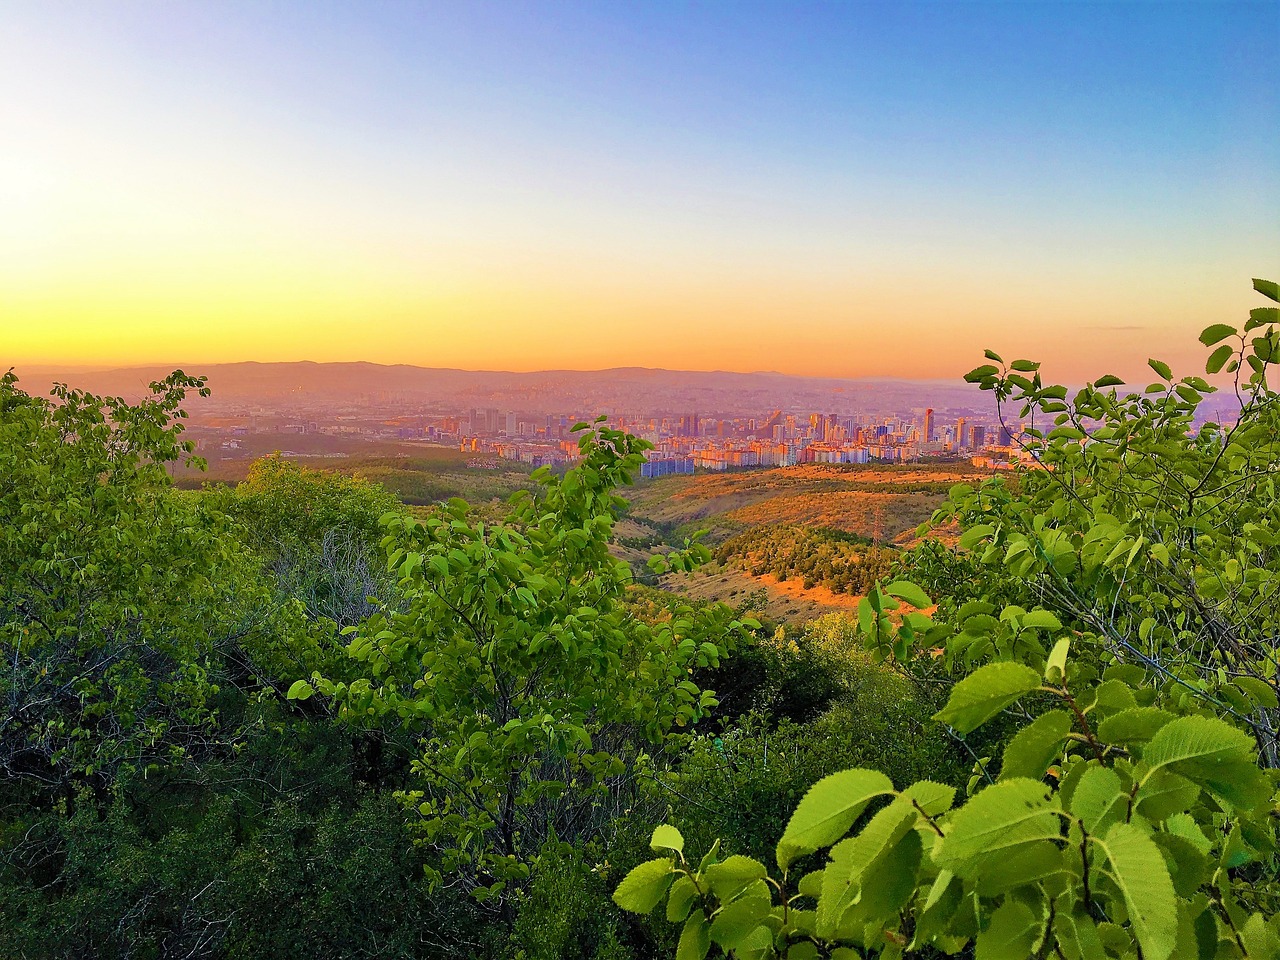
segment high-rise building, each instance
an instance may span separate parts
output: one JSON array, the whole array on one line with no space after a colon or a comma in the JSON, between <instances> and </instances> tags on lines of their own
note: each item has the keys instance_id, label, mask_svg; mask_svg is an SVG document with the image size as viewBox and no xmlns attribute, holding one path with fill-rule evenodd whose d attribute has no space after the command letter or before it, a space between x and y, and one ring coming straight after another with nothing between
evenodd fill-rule
<instances>
[{"instance_id":1,"label":"high-rise building","mask_svg":"<svg viewBox=\"0 0 1280 960\"><path fill-rule=\"evenodd\" d=\"M934 412L932 408L926 408L924 415L923 436L923 441L927 443L934 441Z\"/></svg>"},{"instance_id":2,"label":"high-rise building","mask_svg":"<svg viewBox=\"0 0 1280 960\"><path fill-rule=\"evenodd\" d=\"M955 435L955 443L956 449L964 449L967 439L965 430L966 422L966 418L958 417Z\"/></svg>"},{"instance_id":3,"label":"high-rise building","mask_svg":"<svg viewBox=\"0 0 1280 960\"><path fill-rule=\"evenodd\" d=\"M985 445L985 429L984 425L974 424L969 427L969 445L972 450L981 450Z\"/></svg>"}]
</instances>

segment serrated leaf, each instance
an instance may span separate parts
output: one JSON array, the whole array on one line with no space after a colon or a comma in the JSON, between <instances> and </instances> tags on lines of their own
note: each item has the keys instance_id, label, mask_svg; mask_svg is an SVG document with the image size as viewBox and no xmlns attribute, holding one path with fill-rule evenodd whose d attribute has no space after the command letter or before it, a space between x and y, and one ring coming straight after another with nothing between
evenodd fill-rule
<instances>
[{"instance_id":1,"label":"serrated leaf","mask_svg":"<svg viewBox=\"0 0 1280 960\"><path fill-rule=\"evenodd\" d=\"M1168 364L1162 361L1153 358L1148 360L1148 364L1152 370L1156 372L1160 377L1166 381L1172 381L1172 375L1171 369Z\"/></svg>"},{"instance_id":2,"label":"serrated leaf","mask_svg":"<svg viewBox=\"0 0 1280 960\"><path fill-rule=\"evenodd\" d=\"M1094 382L1094 387L1098 389L1115 386L1123 385L1124 381L1120 378L1113 375L1105 375Z\"/></svg>"},{"instance_id":3,"label":"serrated leaf","mask_svg":"<svg viewBox=\"0 0 1280 960\"><path fill-rule=\"evenodd\" d=\"M692 879L685 874L676 878L671 886L666 909L666 917L669 922L681 922L689 916L690 910L697 895L697 889Z\"/></svg>"},{"instance_id":4,"label":"serrated leaf","mask_svg":"<svg viewBox=\"0 0 1280 960\"><path fill-rule=\"evenodd\" d=\"M776 853L778 865L784 871L799 857L830 845L843 836L872 799L893 793L893 784L884 774L873 770L853 769L833 774L819 781L804 796L792 816L778 844Z\"/></svg>"},{"instance_id":5,"label":"serrated leaf","mask_svg":"<svg viewBox=\"0 0 1280 960\"><path fill-rule=\"evenodd\" d=\"M1128 796L1118 775L1110 767L1092 766L1086 770L1073 791L1070 803L1070 812L1081 820L1085 830L1091 834L1104 835L1111 825L1124 819L1128 803Z\"/></svg>"},{"instance_id":6,"label":"serrated leaf","mask_svg":"<svg viewBox=\"0 0 1280 960\"><path fill-rule=\"evenodd\" d=\"M684 846L684 840L679 830L669 824L663 824L656 827L653 833L650 844L651 850L671 850L681 854Z\"/></svg>"},{"instance_id":7,"label":"serrated leaf","mask_svg":"<svg viewBox=\"0 0 1280 960\"><path fill-rule=\"evenodd\" d=\"M1280 302L1280 286L1275 282L1263 279L1255 278L1252 281L1254 290L1274 301Z\"/></svg>"},{"instance_id":8,"label":"serrated leaf","mask_svg":"<svg viewBox=\"0 0 1280 960\"><path fill-rule=\"evenodd\" d=\"M968 383L977 383L997 375L1000 371L997 367L988 364L977 367L967 373L964 378Z\"/></svg>"},{"instance_id":9,"label":"serrated leaf","mask_svg":"<svg viewBox=\"0 0 1280 960\"><path fill-rule=\"evenodd\" d=\"M909 581L895 581L884 588L884 592L901 600L918 609L922 609L932 606L933 602L919 586Z\"/></svg>"},{"instance_id":10,"label":"serrated leaf","mask_svg":"<svg viewBox=\"0 0 1280 960\"><path fill-rule=\"evenodd\" d=\"M975 947L975 960L1025 960L1033 955L1035 945L1042 935L1044 920L1038 916L1023 902L1009 899L996 909L987 928L978 935Z\"/></svg>"},{"instance_id":11,"label":"serrated leaf","mask_svg":"<svg viewBox=\"0 0 1280 960\"><path fill-rule=\"evenodd\" d=\"M1130 709L1120 711L1105 719L1098 725L1097 736L1102 743L1119 745L1140 744L1151 740L1160 729L1175 719L1172 714L1154 707L1135 707Z\"/></svg>"},{"instance_id":12,"label":"serrated leaf","mask_svg":"<svg viewBox=\"0 0 1280 960\"><path fill-rule=\"evenodd\" d=\"M983 666L962 680L953 688L946 707L935 715L933 719L948 724L963 734L970 732L1031 691L1040 687L1041 676L1029 666L1012 662L999 662Z\"/></svg>"},{"instance_id":13,"label":"serrated leaf","mask_svg":"<svg viewBox=\"0 0 1280 960\"><path fill-rule=\"evenodd\" d=\"M1203 785L1213 793L1240 807L1250 808L1268 800L1271 793L1267 779L1257 767L1255 743L1251 737L1220 719L1200 716L1178 717L1162 727L1143 751L1143 764L1148 770L1146 777L1166 768Z\"/></svg>"},{"instance_id":14,"label":"serrated leaf","mask_svg":"<svg viewBox=\"0 0 1280 960\"><path fill-rule=\"evenodd\" d=\"M960 875L980 855L994 854L1035 840L1056 838L1061 835L1060 814L1050 801L1049 788L1044 784L1028 779L1010 779L982 789L952 815L934 852L935 863Z\"/></svg>"},{"instance_id":15,"label":"serrated leaf","mask_svg":"<svg viewBox=\"0 0 1280 960\"><path fill-rule=\"evenodd\" d=\"M703 873L715 894L723 901L731 900L740 894L745 888L768 875L763 864L756 860L742 855L732 855L724 860L708 867Z\"/></svg>"},{"instance_id":16,"label":"serrated leaf","mask_svg":"<svg viewBox=\"0 0 1280 960\"><path fill-rule=\"evenodd\" d=\"M1236 328L1228 324L1218 323L1205 328L1202 332L1199 337L1200 342L1206 346L1213 346L1228 337L1237 334Z\"/></svg>"},{"instance_id":17,"label":"serrated leaf","mask_svg":"<svg viewBox=\"0 0 1280 960\"><path fill-rule=\"evenodd\" d=\"M674 867L672 861L667 856L642 863L629 872L613 893L613 900L621 909L640 914L648 914L658 904L672 883Z\"/></svg>"},{"instance_id":18,"label":"serrated leaf","mask_svg":"<svg viewBox=\"0 0 1280 960\"><path fill-rule=\"evenodd\" d=\"M722 906L713 917L709 933L711 940L728 951L733 949L756 929L772 909L772 901L766 896L746 896Z\"/></svg>"},{"instance_id":19,"label":"serrated leaf","mask_svg":"<svg viewBox=\"0 0 1280 960\"><path fill-rule=\"evenodd\" d=\"M677 960L704 960L710 949L711 943L709 931L709 925L702 910L698 910L686 920L678 944L675 956Z\"/></svg>"},{"instance_id":20,"label":"serrated leaf","mask_svg":"<svg viewBox=\"0 0 1280 960\"><path fill-rule=\"evenodd\" d=\"M1216 348L1210 355L1206 362L1206 373L1215 374L1221 371L1223 367L1231 358L1235 352L1234 348L1227 343Z\"/></svg>"},{"instance_id":21,"label":"serrated leaf","mask_svg":"<svg viewBox=\"0 0 1280 960\"><path fill-rule=\"evenodd\" d=\"M1001 781L1016 778L1040 780L1051 763L1061 752L1062 741L1071 730L1073 721L1071 714L1063 710L1055 710L1043 714L1032 723L1018 732L1005 748L1000 773Z\"/></svg>"},{"instance_id":22,"label":"serrated leaf","mask_svg":"<svg viewBox=\"0 0 1280 960\"><path fill-rule=\"evenodd\" d=\"M1176 944L1178 923L1176 897L1166 863L1154 841L1133 824L1116 823L1107 833L1103 840L1093 839L1103 849L1106 859L1105 869L1123 896L1129 917L1130 925L1141 948L1144 960L1168 960Z\"/></svg>"}]
</instances>

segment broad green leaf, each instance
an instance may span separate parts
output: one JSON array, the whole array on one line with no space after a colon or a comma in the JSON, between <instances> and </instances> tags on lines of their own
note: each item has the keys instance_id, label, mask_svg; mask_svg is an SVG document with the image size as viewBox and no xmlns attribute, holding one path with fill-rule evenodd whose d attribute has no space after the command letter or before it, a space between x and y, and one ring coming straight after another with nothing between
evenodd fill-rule
<instances>
[{"instance_id":1,"label":"broad green leaf","mask_svg":"<svg viewBox=\"0 0 1280 960\"><path fill-rule=\"evenodd\" d=\"M709 938L727 951L733 949L750 935L769 913L773 904L768 896L744 896L723 906L713 915Z\"/></svg>"},{"instance_id":2,"label":"broad green leaf","mask_svg":"<svg viewBox=\"0 0 1280 960\"><path fill-rule=\"evenodd\" d=\"M766 869L758 860L741 855L733 855L720 862L707 867L703 873L712 890L722 901L733 899L749 886L768 875Z\"/></svg>"},{"instance_id":3,"label":"broad green leaf","mask_svg":"<svg viewBox=\"0 0 1280 960\"><path fill-rule=\"evenodd\" d=\"M310 683L304 680L297 680L292 684L287 692L286 696L288 700L304 701L310 698L314 693L314 689Z\"/></svg>"},{"instance_id":4,"label":"broad green leaf","mask_svg":"<svg viewBox=\"0 0 1280 960\"><path fill-rule=\"evenodd\" d=\"M1174 719L1174 715L1154 707L1134 707L1115 714L1105 719L1098 725L1097 736L1103 743L1121 745L1140 744L1151 740L1159 730Z\"/></svg>"},{"instance_id":5,"label":"broad green leaf","mask_svg":"<svg viewBox=\"0 0 1280 960\"><path fill-rule=\"evenodd\" d=\"M884 588L884 592L904 601L916 609L923 609L932 606L933 602L919 586L909 581L895 581Z\"/></svg>"},{"instance_id":6,"label":"broad green leaf","mask_svg":"<svg viewBox=\"0 0 1280 960\"><path fill-rule=\"evenodd\" d=\"M1257 766L1256 747L1251 737L1220 719L1200 716L1179 717L1163 726L1144 749L1142 759L1147 770L1146 777L1166 768L1203 785L1217 795L1240 807L1252 807L1270 799L1269 783Z\"/></svg>"},{"instance_id":7,"label":"broad green leaf","mask_svg":"<svg viewBox=\"0 0 1280 960\"><path fill-rule=\"evenodd\" d=\"M1280 302L1280 286L1275 282L1263 279L1254 278L1252 282L1255 290L1274 301Z\"/></svg>"},{"instance_id":8,"label":"broad green leaf","mask_svg":"<svg viewBox=\"0 0 1280 960\"><path fill-rule=\"evenodd\" d=\"M1155 842L1137 827L1127 823L1118 823L1111 827L1103 840L1093 840L1103 849L1106 859L1106 871L1122 894L1129 916L1130 924L1141 947L1144 960L1168 960L1176 945L1178 923L1176 897L1166 863Z\"/></svg>"},{"instance_id":9,"label":"broad green leaf","mask_svg":"<svg viewBox=\"0 0 1280 960\"><path fill-rule=\"evenodd\" d=\"M1040 840L1022 845L999 856L983 858L981 869L977 872L976 890L981 897L993 898L1020 887L1025 887L1042 881L1064 870L1063 852L1056 842L1049 840Z\"/></svg>"},{"instance_id":10,"label":"broad green leaf","mask_svg":"<svg viewBox=\"0 0 1280 960\"><path fill-rule=\"evenodd\" d=\"M1094 381L1094 387L1098 389L1115 386L1123 385L1124 381L1120 378L1113 375L1105 375Z\"/></svg>"},{"instance_id":11,"label":"broad green leaf","mask_svg":"<svg viewBox=\"0 0 1280 960\"><path fill-rule=\"evenodd\" d=\"M956 788L926 780L917 782L902 791L901 795L903 799L914 803L929 816L934 817L939 816L951 808L956 792Z\"/></svg>"},{"instance_id":12,"label":"broad green leaf","mask_svg":"<svg viewBox=\"0 0 1280 960\"><path fill-rule=\"evenodd\" d=\"M1153 358L1148 360L1148 364L1164 381L1172 381L1172 374L1171 369L1167 363Z\"/></svg>"},{"instance_id":13,"label":"broad green leaf","mask_svg":"<svg viewBox=\"0 0 1280 960\"><path fill-rule=\"evenodd\" d=\"M697 895L697 888L692 879L685 874L676 878L670 889L666 911L666 917L669 922L681 922L688 917L692 906Z\"/></svg>"},{"instance_id":14,"label":"broad green leaf","mask_svg":"<svg viewBox=\"0 0 1280 960\"><path fill-rule=\"evenodd\" d=\"M1056 631L1062 629L1062 625L1058 617L1048 610L1036 609L1029 612L1022 617L1022 625L1026 627L1034 627Z\"/></svg>"},{"instance_id":15,"label":"broad green leaf","mask_svg":"<svg viewBox=\"0 0 1280 960\"><path fill-rule=\"evenodd\" d=\"M1199 797L1201 790L1196 783L1168 769L1162 769L1143 781L1135 797L1135 808L1142 816L1157 822L1189 809Z\"/></svg>"},{"instance_id":16,"label":"broad green leaf","mask_svg":"<svg viewBox=\"0 0 1280 960\"><path fill-rule=\"evenodd\" d=\"M1050 800L1049 788L1044 784L1028 779L1010 779L981 790L953 814L944 830L944 835L933 852L936 864L958 874L972 866L972 861L980 855L995 854L1035 840L1056 838L1061 835L1060 813Z\"/></svg>"},{"instance_id":17,"label":"broad green leaf","mask_svg":"<svg viewBox=\"0 0 1280 960\"><path fill-rule=\"evenodd\" d=\"M1119 777L1112 769L1100 766L1092 766L1085 771L1071 796L1070 813L1080 818L1086 831L1095 835L1104 835L1111 825L1124 819L1129 800L1128 794Z\"/></svg>"},{"instance_id":18,"label":"broad green leaf","mask_svg":"<svg viewBox=\"0 0 1280 960\"><path fill-rule=\"evenodd\" d=\"M651 839L650 846L652 850L669 850L682 853L684 845L684 840L680 832L674 827L666 824L662 824L655 828Z\"/></svg>"},{"instance_id":19,"label":"broad green leaf","mask_svg":"<svg viewBox=\"0 0 1280 960\"><path fill-rule=\"evenodd\" d=\"M785 870L799 857L830 845L843 836L872 799L893 793L893 784L883 773L863 769L852 769L833 774L817 782L805 795L793 814L777 846L776 856L779 867Z\"/></svg>"},{"instance_id":20,"label":"broad green leaf","mask_svg":"<svg viewBox=\"0 0 1280 960\"><path fill-rule=\"evenodd\" d=\"M1004 751L1000 774L1000 779L1024 778L1034 780L1041 779L1052 762L1060 754L1062 742L1071 729L1073 721L1071 714L1063 710L1056 710L1045 713L1015 735Z\"/></svg>"},{"instance_id":21,"label":"broad green leaf","mask_svg":"<svg viewBox=\"0 0 1280 960\"><path fill-rule=\"evenodd\" d=\"M851 901L862 881L863 876L875 863L898 843L918 822L919 815L909 803L899 799L877 813L857 836L842 841L833 847L830 854L830 861L825 869L822 892L818 906L819 931L830 932L834 930L845 908Z\"/></svg>"},{"instance_id":22,"label":"broad green leaf","mask_svg":"<svg viewBox=\"0 0 1280 960\"><path fill-rule=\"evenodd\" d=\"M1206 360L1206 373L1215 374L1221 371L1223 367L1231 357L1235 354L1235 350L1231 344L1223 344L1215 349Z\"/></svg>"},{"instance_id":23,"label":"broad green leaf","mask_svg":"<svg viewBox=\"0 0 1280 960\"><path fill-rule=\"evenodd\" d=\"M1026 960L1033 955L1035 945L1042 935L1044 922L1024 902L1007 899L992 915L989 926L978 935L975 950L975 960Z\"/></svg>"},{"instance_id":24,"label":"broad green leaf","mask_svg":"<svg viewBox=\"0 0 1280 960\"><path fill-rule=\"evenodd\" d=\"M686 920L678 944L675 956L677 960L704 960L710 950L711 942L708 923L703 910L698 910Z\"/></svg>"},{"instance_id":25,"label":"broad green leaf","mask_svg":"<svg viewBox=\"0 0 1280 960\"><path fill-rule=\"evenodd\" d=\"M1199 337L1200 342L1206 346L1213 346L1228 337L1237 334L1236 328L1230 325L1221 323L1217 323L1205 328L1202 332Z\"/></svg>"},{"instance_id":26,"label":"broad green leaf","mask_svg":"<svg viewBox=\"0 0 1280 960\"><path fill-rule=\"evenodd\" d=\"M673 863L670 858L664 857L642 863L629 872L614 892L613 900L621 909L640 914L646 914L652 911L670 887L674 873Z\"/></svg>"},{"instance_id":27,"label":"broad green leaf","mask_svg":"<svg viewBox=\"0 0 1280 960\"><path fill-rule=\"evenodd\" d=\"M989 364L980 366L968 372L964 377L967 382L973 383L977 383L995 376L999 374L999 368Z\"/></svg>"},{"instance_id":28,"label":"broad green leaf","mask_svg":"<svg viewBox=\"0 0 1280 960\"><path fill-rule=\"evenodd\" d=\"M1028 666L1012 662L999 662L985 665L962 680L953 688L946 707L933 716L935 720L948 724L963 734L970 732L1030 691L1037 689L1041 684L1040 674Z\"/></svg>"}]
</instances>

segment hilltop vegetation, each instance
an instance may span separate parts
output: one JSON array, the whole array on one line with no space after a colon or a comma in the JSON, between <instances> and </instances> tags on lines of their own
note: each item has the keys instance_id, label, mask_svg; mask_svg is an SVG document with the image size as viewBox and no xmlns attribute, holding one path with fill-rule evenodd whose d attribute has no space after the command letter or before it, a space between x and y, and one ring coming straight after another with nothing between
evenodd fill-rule
<instances>
[{"instance_id":1,"label":"hilltop vegetation","mask_svg":"<svg viewBox=\"0 0 1280 960\"><path fill-rule=\"evenodd\" d=\"M995 356L971 374L1001 408L1037 412L1029 443L1045 468L953 484L932 517L960 534L894 551L845 528L762 527L716 541L724 562L861 588L857 611L779 625L751 617L752 597L729 606L639 585L616 540L652 557L655 576L679 577L712 560L708 546L679 532L689 495L661 529L642 520L686 488L727 515L817 481L828 493L920 497L937 492L852 489L851 484L915 483L908 475L867 471L682 479L682 487L641 486L632 507L624 499L646 445L596 422L579 430L582 465L563 475L534 471L530 489L478 511L461 500L410 509L379 483L268 457L239 484L196 495L172 487L171 467L193 459L182 404L205 383L176 371L136 405L60 387L50 399L26 394L11 374L0 379L0 943L5 957L521 957L527 960L882 957L1269 958L1280 956L1278 697L1280 397L1266 381L1280 355L1280 307L1265 306L1242 327L1209 327L1207 373L1231 376L1241 409L1237 423L1203 423L1197 414L1212 385L1152 360L1155 382L1138 394L1103 376L1076 393L1042 381L1037 364ZM1257 290L1280 303L1280 288L1258 280Z\"/></svg>"}]
</instances>

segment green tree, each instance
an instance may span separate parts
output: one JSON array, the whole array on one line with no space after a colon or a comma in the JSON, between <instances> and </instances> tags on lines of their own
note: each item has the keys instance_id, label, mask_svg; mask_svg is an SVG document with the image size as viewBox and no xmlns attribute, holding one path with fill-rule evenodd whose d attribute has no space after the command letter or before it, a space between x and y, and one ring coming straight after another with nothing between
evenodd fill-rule
<instances>
[{"instance_id":1,"label":"green tree","mask_svg":"<svg viewBox=\"0 0 1280 960\"><path fill-rule=\"evenodd\" d=\"M79 783L102 789L123 771L140 771L216 748L222 657L230 650L249 650L266 614L245 553L224 537L226 522L171 492L165 466L192 454L193 446L182 438L186 393L208 394L203 381L177 372L151 386L151 396L134 405L57 385L50 400L20 391L12 371L0 378L0 657L5 665L0 677L0 783L23 782L67 796Z\"/></svg>"},{"instance_id":2,"label":"green tree","mask_svg":"<svg viewBox=\"0 0 1280 960\"><path fill-rule=\"evenodd\" d=\"M546 469L535 473L539 491L517 494L502 525L478 523L459 499L424 523L397 512L386 517L388 565L398 578L399 606L377 612L354 631L347 651L362 675L348 683L318 676L296 683L291 695L304 700L316 691L335 700L347 720L406 728L418 742L411 789L403 792L425 843L437 853L443 871L452 873L480 899L509 917L511 885L527 879L530 863L549 839L581 841L598 834L624 806L646 744L660 744L668 733L695 722L716 700L688 678L693 669L718 662L748 627L725 607L683 608L656 624L639 619L625 599L632 575L608 550L613 524L626 502L616 494L642 463L643 440L602 427L580 425L582 462L561 478ZM707 552L695 545L664 562L681 568Z\"/></svg>"},{"instance_id":3,"label":"green tree","mask_svg":"<svg viewBox=\"0 0 1280 960\"><path fill-rule=\"evenodd\" d=\"M998 756L977 757L965 800L953 786L923 780L901 789L880 771L846 770L819 781L798 805L776 848L776 873L745 857L686 859L680 834L663 825L652 836L659 857L633 869L614 894L621 907L645 914L666 898L668 920L684 923L677 956L702 958L714 944L740 958L898 956L935 951L986 958L1280 957L1280 888L1276 876L1276 729L1276 464L1280 462L1280 398L1266 381L1280 348L1277 307L1261 307L1240 330L1221 323L1204 331L1208 374L1233 373L1233 417L1198 415L1213 386L1198 376L1175 380L1165 363L1150 361L1159 379L1140 393L1116 394L1117 378L1103 377L1074 394L1040 380L1038 364L994 355L967 378L994 392L1002 417L1012 402L1021 418L1050 419L1021 438L1035 459L1013 485L1000 479L954 489L935 521L958 521L963 531L957 563L977 572L988 596L940 604L934 618L921 613L932 600L917 584L903 580L874 588L859 609L862 630L871 649L908 667L940 647L950 668L964 675L934 718L964 739L1004 716L1014 724ZM1276 284L1255 280L1258 292L1280 301ZM919 570L948 560L933 548Z\"/></svg>"}]
</instances>

